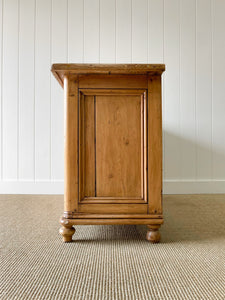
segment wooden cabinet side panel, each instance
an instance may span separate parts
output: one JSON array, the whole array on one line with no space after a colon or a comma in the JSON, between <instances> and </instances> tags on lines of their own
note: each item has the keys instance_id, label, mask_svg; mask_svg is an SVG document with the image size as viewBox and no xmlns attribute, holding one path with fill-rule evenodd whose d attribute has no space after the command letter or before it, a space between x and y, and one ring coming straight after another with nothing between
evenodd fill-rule
<instances>
[{"instance_id":1,"label":"wooden cabinet side panel","mask_svg":"<svg viewBox=\"0 0 225 300\"><path fill-rule=\"evenodd\" d=\"M160 75L156 76L149 76L148 79L148 203L149 207L148 213L155 213L159 214L162 213L162 115L161 92L161 76Z\"/></svg>"}]
</instances>

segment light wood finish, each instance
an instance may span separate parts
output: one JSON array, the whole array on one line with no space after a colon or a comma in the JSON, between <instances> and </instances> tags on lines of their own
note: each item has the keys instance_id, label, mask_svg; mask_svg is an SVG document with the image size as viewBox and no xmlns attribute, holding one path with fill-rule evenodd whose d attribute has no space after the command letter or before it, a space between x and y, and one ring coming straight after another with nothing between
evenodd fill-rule
<instances>
[{"instance_id":1,"label":"light wood finish","mask_svg":"<svg viewBox=\"0 0 225 300\"><path fill-rule=\"evenodd\" d=\"M53 74L63 87L63 78L64 74L102 74L106 75L115 74L152 74L152 75L157 74L161 74L165 69L165 65L161 64L53 64L51 70Z\"/></svg>"},{"instance_id":2,"label":"light wood finish","mask_svg":"<svg viewBox=\"0 0 225 300\"><path fill-rule=\"evenodd\" d=\"M93 88L94 85L94 87L99 89L103 88L104 89L109 88L107 89L113 88L122 89L135 89L137 88L142 89L146 89L148 88L147 75L94 75L79 75L79 87L82 88Z\"/></svg>"},{"instance_id":3,"label":"light wood finish","mask_svg":"<svg viewBox=\"0 0 225 300\"><path fill-rule=\"evenodd\" d=\"M140 225L142 224L147 225L151 222L151 226L156 225L159 227L162 223L163 225L163 220L161 219L147 219L135 218L137 219L129 218L117 218L119 219L113 218L108 218L110 219L102 218L104 219L98 218L99 219L94 218L90 218L86 219L87 218L82 219L79 218L75 219L66 219L71 227L74 225L123 225L121 224L130 225ZM60 223L64 222L65 218L62 217L60 220Z\"/></svg>"},{"instance_id":4,"label":"light wood finish","mask_svg":"<svg viewBox=\"0 0 225 300\"><path fill-rule=\"evenodd\" d=\"M105 95L107 96L97 96L96 99L96 178L97 185L96 190L96 196L103 197L111 196L118 197L136 197L143 198L143 186L141 152L143 151L142 146L143 140L141 127L143 126L141 108L141 102L142 100L140 96L111 96Z\"/></svg>"},{"instance_id":5,"label":"light wood finish","mask_svg":"<svg viewBox=\"0 0 225 300\"><path fill-rule=\"evenodd\" d=\"M150 242L160 242L159 227L163 222L161 196L162 190L162 126L161 103L161 73L165 70L165 65L102 65L58 64L52 66L52 71L65 90L65 210L61 222L62 228L60 232L66 242L71 241L74 230L72 226L78 224L148 224L148 231L146 237Z\"/></svg>"},{"instance_id":6,"label":"light wood finish","mask_svg":"<svg viewBox=\"0 0 225 300\"><path fill-rule=\"evenodd\" d=\"M130 214L134 213L137 214L142 213L146 214L148 209L147 204L134 204L131 203L127 204L80 204L78 208L79 213L94 213L94 214L98 213L103 214L103 213L119 214Z\"/></svg>"},{"instance_id":7,"label":"light wood finish","mask_svg":"<svg viewBox=\"0 0 225 300\"><path fill-rule=\"evenodd\" d=\"M147 199L140 199L140 197L105 197L86 197L80 201L82 202L80 203L96 203L96 200L99 203L142 203L142 204L147 202Z\"/></svg>"},{"instance_id":8,"label":"light wood finish","mask_svg":"<svg viewBox=\"0 0 225 300\"><path fill-rule=\"evenodd\" d=\"M81 194L79 198L81 200L88 196L95 196L95 128L94 123L95 109L94 102L95 100L93 95L88 96L84 96L83 93L80 93L80 106L84 108L80 115L81 123L81 129L82 135L80 135L80 140L84 141L80 147L80 151L83 155L80 161L80 171L83 167L83 173L84 177L82 182L80 183L80 187L83 188L83 195Z\"/></svg>"},{"instance_id":9,"label":"light wood finish","mask_svg":"<svg viewBox=\"0 0 225 300\"><path fill-rule=\"evenodd\" d=\"M108 218L108 219L112 218L121 219L127 218L140 219L163 219L162 215L158 215L140 214L133 213L129 215L129 214L125 213L127 214L118 213L120 214L115 214L109 213L111 214L102 213L104 214L96 213L98 214L92 213L91 214L85 213L74 213L70 215L66 214L64 214L65 219L66 218L79 218L83 219L84 218L91 219L96 218L96 219L100 218L100 219L104 218Z\"/></svg>"},{"instance_id":10,"label":"light wood finish","mask_svg":"<svg viewBox=\"0 0 225 300\"><path fill-rule=\"evenodd\" d=\"M149 76L148 79L148 195L149 213L162 213L162 150L162 117L161 94L161 76Z\"/></svg>"},{"instance_id":11,"label":"light wood finish","mask_svg":"<svg viewBox=\"0 0 225 300\"><path fill-rule=\"evenodd\" d=\"M72 236L75 232L75 230L72 226L68 220L69 219L61 218L60 220L60 224L63 226L59 229L59 233L63 236L63 241L66 242L71 242L72 240Z\"/></svg>"},{"instance_id":12,"label":"light wood finish","mask_svg":"<svg viewBox=\"0 0 225 300\"><path fill-rule=\"evenodd\" d=\"M82 200L85 196L85 160L86 162L85 155L85 138L84 131L85 133L84 122L84 113L85 109L84 104L84 95L80 94L79 101L79 139L78 137L79 143L79 149L83 149L83 151L79 151L79 163L78 161L79 167L78 166L79 172L79 181L78 190L79 188L78 197L78 202L81 198Z\"/></svg>"},{"instance_id":13,"label":"light wood finish","mask_svg":"<svg viewBox=\"0 0 225 300\"><path fill-rule=\"evenodd\" d=\"M140 89L80 89L80 185L80 202L84 201L87 203L94 203L100 199L102 203L109 203L115 201L123 203L123 200L130 202L130 200L136 203L143 203L147 202L147 182L146 159L146 125L146 90ZM112 144L112 135L114 138Z\"/></svg>"},{"instance_id":14,"label":"light wood finish","mask_svg":"<svg viewBox=\"0 0 225 300\"><path fill-rule=\"evenodd\" d=\"M132 96L138 95L140 96L146 92L146 90L142 89L117 89L113 88L115 89L80 89L81 92L85 95L90 95L101 96L99 95L106 96L113 96L111 95L117 96L115 95L119 96L123 95L123 97L125 97L129 95L134 95Z\"/></svg>"},{"instance_id":15,"label":"light wood finish","mask_svg":"<svg viewBox=\"0 0 225 300\"><path fill-rule=\"evenodd\" d=\"M100 73L107 74L109 73L114 74L147 74L154 71L154 75L157 71L160 75L165 69L165 65L163 64L53 64L52 67L52 72L57 71L69 72L71 74L102 74Z\"/></svg>"},{"instance_id":16,"label":"light wood finish","mask_svg":"<svg viewBox=\"0 0 225 300\"><path fill-rule=\"evenodd\" d=\"M64 194L64 211L77 211L78 207L78 85L77 76L73 77L64 76L64 121L65 119L64 126L65 130L64 137L64 157L65 167L64 176L65 187Z\"/></svg>"},{"instance_id":17,"label":"light wood finish","mask_svg":"<svg viewBox=\"0 0 225 300\"><path fill-rule=\"evenodd\" d=\"M149 242L153 243L157 243L160 242L160 238L161 238L160 234L159 229L160 226L157 224L150 224L152 225L147 225L148 229L146 236L146 238Z\"/></svg>"}]
</instances>

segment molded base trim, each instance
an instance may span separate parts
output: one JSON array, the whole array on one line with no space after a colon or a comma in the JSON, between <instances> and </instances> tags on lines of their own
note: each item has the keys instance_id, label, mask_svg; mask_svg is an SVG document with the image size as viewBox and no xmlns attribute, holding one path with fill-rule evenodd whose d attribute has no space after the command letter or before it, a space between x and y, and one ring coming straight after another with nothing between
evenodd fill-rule
<instances>
[{"instance_id":1,"label":"molded base trim","mask_svg":"<svg viewBox=\"0 0 225 300\"><path fill-rule=\"evenodd\" d=\"M129 218L125 219L125 218L118 219L112 218L114 219L108 219L104 218L100 219L67 219L61 218L61 220L65 220L69 222L67 223L70 225L142 225L140 224L147 225L160 225L164 223L163 219L135 219Z\"/></svg>"}]
</instances>

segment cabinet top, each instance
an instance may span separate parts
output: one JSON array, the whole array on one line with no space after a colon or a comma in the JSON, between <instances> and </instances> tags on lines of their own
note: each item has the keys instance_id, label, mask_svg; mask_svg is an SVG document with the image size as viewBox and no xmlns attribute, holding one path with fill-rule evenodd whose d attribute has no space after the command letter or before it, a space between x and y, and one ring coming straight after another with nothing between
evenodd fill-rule
<instances>
[{"instance_id":1,"label":"cabinet top","mask_svg":"<svg viewBox=\"0 0 225 300\"><path fill-rule=\"evenodd\" d=\"M162 74L165 70L165 64L53 64L51 70L53 74L63 87L63 78L65 74L72 74L76 75L83 74L103 74L107 75L112 74L147 74L158 75Z\"/></svg>"}]
</instances>

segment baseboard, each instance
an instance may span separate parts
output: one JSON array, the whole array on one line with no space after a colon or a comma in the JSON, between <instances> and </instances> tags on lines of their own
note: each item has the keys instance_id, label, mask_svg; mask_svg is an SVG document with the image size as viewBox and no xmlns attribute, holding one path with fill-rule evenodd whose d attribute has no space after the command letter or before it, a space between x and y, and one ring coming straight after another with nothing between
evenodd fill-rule
<instances>
[{"instance_id":1,"label":"baseboard","mask_svg":"<svg viewBox=\"0 0 225 300\"><path fill-rule=\"evenodd\" d=\"M0 181L0 194L64 194L64 183L62 179L57 181L34 181L36 182L30 181ZM210 194L225 193L225 180L212 180L214 181L206 180L191 181L185 180L187 181L169 180L165 180L163 184L163 194Z\"/></svg>"},{"instance_id":2,"label":"baseboard","mask_svg":"<svg viewBox=\"0 0 225 300\"><path fill-rule=\"evenodd\" d=\"M1 181L0 184L0 194L63 194L64 192L64 182L63 180L59 180L57 181L6 181Z\"/></svg>"},{"instance_id":3,"label":"baseboard","mask_svg":"<svg viewBox=\"0 0 225 300\"><path fill-rule=\"evenodd\" d=\"M184 180L180 181L176 180L165 180L163 184L163 193L166 194L216 194L225 193L225 180L196 180L198 181Z\"/></svg>"}]
</instances>

